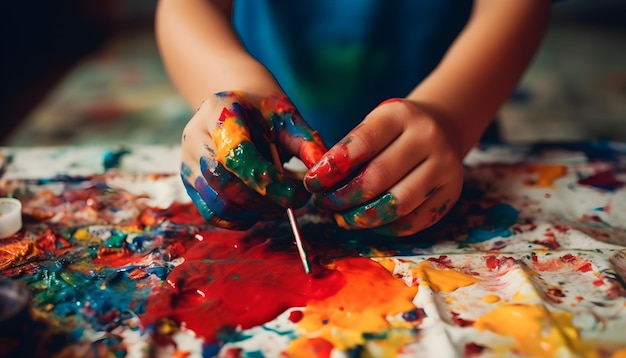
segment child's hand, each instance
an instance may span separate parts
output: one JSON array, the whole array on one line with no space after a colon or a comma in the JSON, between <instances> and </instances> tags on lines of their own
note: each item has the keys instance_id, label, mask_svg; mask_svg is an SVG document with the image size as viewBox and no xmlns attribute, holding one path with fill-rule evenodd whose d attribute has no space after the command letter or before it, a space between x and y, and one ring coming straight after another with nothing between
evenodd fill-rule
<instances>
[{"instance_id":1,"label":"child's hand","mask_svg":"<svg viewBox=\"0 0 626 358\"><path fill-rule=\"evenodd\" d=\"M234 229L246 229L262 218L268 218L284 213L284 208L290 206L297 207L303 205L309 198L300 181L283 175L272 163L268 142L276 142L280 153L285 158L297 156L309 167L318 161L326 150L318 136L301 118L293 106L284 95L271 96L258 101L241 92L222 92L204 102L185 128L182 141L182 162L181 173L183 181L189 195L205 219L217 226Z\"/></svg>"},{"instance_id":2,"label":"child's hand","mask_svg":"<svg viewBox=\"0 0 626 358\"><path fill-rule=\"evenodd\" d=\"M413 234L432 225L444 216L460 196L463 180L462 155L442 125L411 101L402 99L393 99L384 102L372 111L361 124L325 154L319 162L308 171L305 177L305 187L314 194L312 202L322 209L333 211L338 224L345 228L376 228L381 233L398 236Z\"/></svg>"}]
</instances>

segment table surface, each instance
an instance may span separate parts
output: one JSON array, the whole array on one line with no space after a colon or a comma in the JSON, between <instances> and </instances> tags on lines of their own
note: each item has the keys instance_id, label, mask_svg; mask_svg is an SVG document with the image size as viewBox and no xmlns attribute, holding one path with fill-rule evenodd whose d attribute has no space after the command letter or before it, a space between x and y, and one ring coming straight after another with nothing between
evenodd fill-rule
<instances>
[{"instance_id":1,"label":"table surface","mask_svg":"<svg viewBox=\"0 0 626 358\"><path fill-rule=\"evenodd\" d=\"M460 201L440 223L422 233L403 239L384 238L367 231L343 231L329 219L306 208L297 211L313 267L313 275L303 273L286 220L260 223L245 233L207 227L187 197L178 174L179 146L0 148L0 197L16 197L22 202L23 228L10 238L0 240L0 278L29 293L23 316L5 307L15 298L0 291L0 323L14 327L0 339L0 352L60 356L267 356L416 356L458 357L519 356L575 356L624 357L626 349L626 144L609 142L521 146L492 146L474 149L466 159L465 187Z\"/></svg>"}]
</instances>

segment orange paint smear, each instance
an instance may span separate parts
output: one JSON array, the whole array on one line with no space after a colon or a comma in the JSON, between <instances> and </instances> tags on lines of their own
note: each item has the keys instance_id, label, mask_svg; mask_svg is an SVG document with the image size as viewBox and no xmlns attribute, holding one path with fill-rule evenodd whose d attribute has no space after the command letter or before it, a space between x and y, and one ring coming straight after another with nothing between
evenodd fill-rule
<instances>
[{"instance_id":1,"label":"orange paint smear","mask_svg":"<svg viewBox=\"0 0 626 358\"><path fill-rule=\"evenodd\" d=\"M526 184L530 186L546 188L552 188L555 180L556 180L564 176L567 172L567 167L563 165L528 165L523 167L527 173L528 173L537 175L536 179L527 181Z\"/></svg>"},{"instance_id":2,"label":"orange paint smear","mask_svg":"<svg viewBox=\"0 0 626 358\"><path fill-rule=\"evenodd\" d=\"M411 311L416 308L412 301L418 290L416 286L408 287L402 281L397 279L383 266L373 260L361 258L344 258L336 261L327 267L342 274L346 283L335 295L324 299L315 299L308 302L302 320L298 322L298 328L305 334L292 342L286 353L296 356L305 351L310 351L319 346L319 338L323 339L339 350L349 349L365 342L363 335L367 333L380 333L395 327L410 328L410 324L402 320L394 321L391 316ZM395 339L385 339L386 349L396 351L410 341L410 330L405 328L404 333L398 333Z\"/></svg>"},{"instance_id":3,"label":"orange paint smear","mask_svg":"<svg viewBox=\"0 0 626 358\"><path fill-rule=\"evenodd\" d=\"M220 118L218 127L213 134L213 139L216 145L217 153L216 158L220 163L224 164L227 156L231 155L232 151L240 144L245 141L251 141L249 131L242 123L242 119L239 119L234 112L224 108Z\"/></svg>"}]
</instances>

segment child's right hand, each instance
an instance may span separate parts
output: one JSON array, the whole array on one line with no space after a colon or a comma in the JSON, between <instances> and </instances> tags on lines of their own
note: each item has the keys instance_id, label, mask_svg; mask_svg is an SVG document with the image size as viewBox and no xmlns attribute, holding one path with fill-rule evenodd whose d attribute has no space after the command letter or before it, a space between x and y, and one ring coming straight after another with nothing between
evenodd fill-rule
<instances>
[{"instance_id":1,"label":"child's right hand","mask_svg":"<svg viewBox=\"0 0 626 358\"><path fill-rule=\"evenodd\" d=\"M303 187L301 180L289 178L273 165L268 142L275 142L282 159L295 156L302 160L307 167L314 165L327 150L317 134L302 119L285 95L274 95L258 100L243 92L222 92L206 100L184 129L182 141L182 158L181 175L188 193L205 220L217 226L232 229L246 229L262 218L269 218L284 214L284 208L302 206L310 196Z\"/></svg>"}]
</instances>

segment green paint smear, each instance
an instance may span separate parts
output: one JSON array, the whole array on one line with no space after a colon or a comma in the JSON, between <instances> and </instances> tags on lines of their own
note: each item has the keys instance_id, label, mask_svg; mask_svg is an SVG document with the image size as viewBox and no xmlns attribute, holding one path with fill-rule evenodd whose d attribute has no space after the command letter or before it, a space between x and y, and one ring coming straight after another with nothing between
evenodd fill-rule
<instances>
[{"instance_id":1,"label":"green paint smear","mask_svg":"<svg viewBox=\"0 0 626 358\"><path fill-rule=\"evenodd\" d=\"M265 191L267 196L284 207L288 207L293 200L295 193L295 188L293 184L279 176L276 168L261 155L250 141L245 141L240 143L237 147L231 150L225 159L225 167L236 175L247 185L262 195Z\"/></svg>"},{"instance_id":2,"label":"green paint smear","mask_svg":"<svg viewBox=\"0 0 626 358\"><path fill-rule=\"evenodd\" d=\"M341 214L346 222L351 226L354 227L368 228L385 224L397 219L398 218L397 207L394 196L390 193L387 193L379 198L370 202L365 205L347 211Z\"/></svg>"},{"instance_id":3,"label":"green paint smear","mask_svg":"<svg viewBox=\"0 0 626 358\"><path fill-rule=\"evenodd\" d=\"M126 234L120 233L115 233L110 236L110 237L106 239L103 245L104 247L111 248L122 248L124 243L127 236Z\"/></svg>"}]
</instances>

